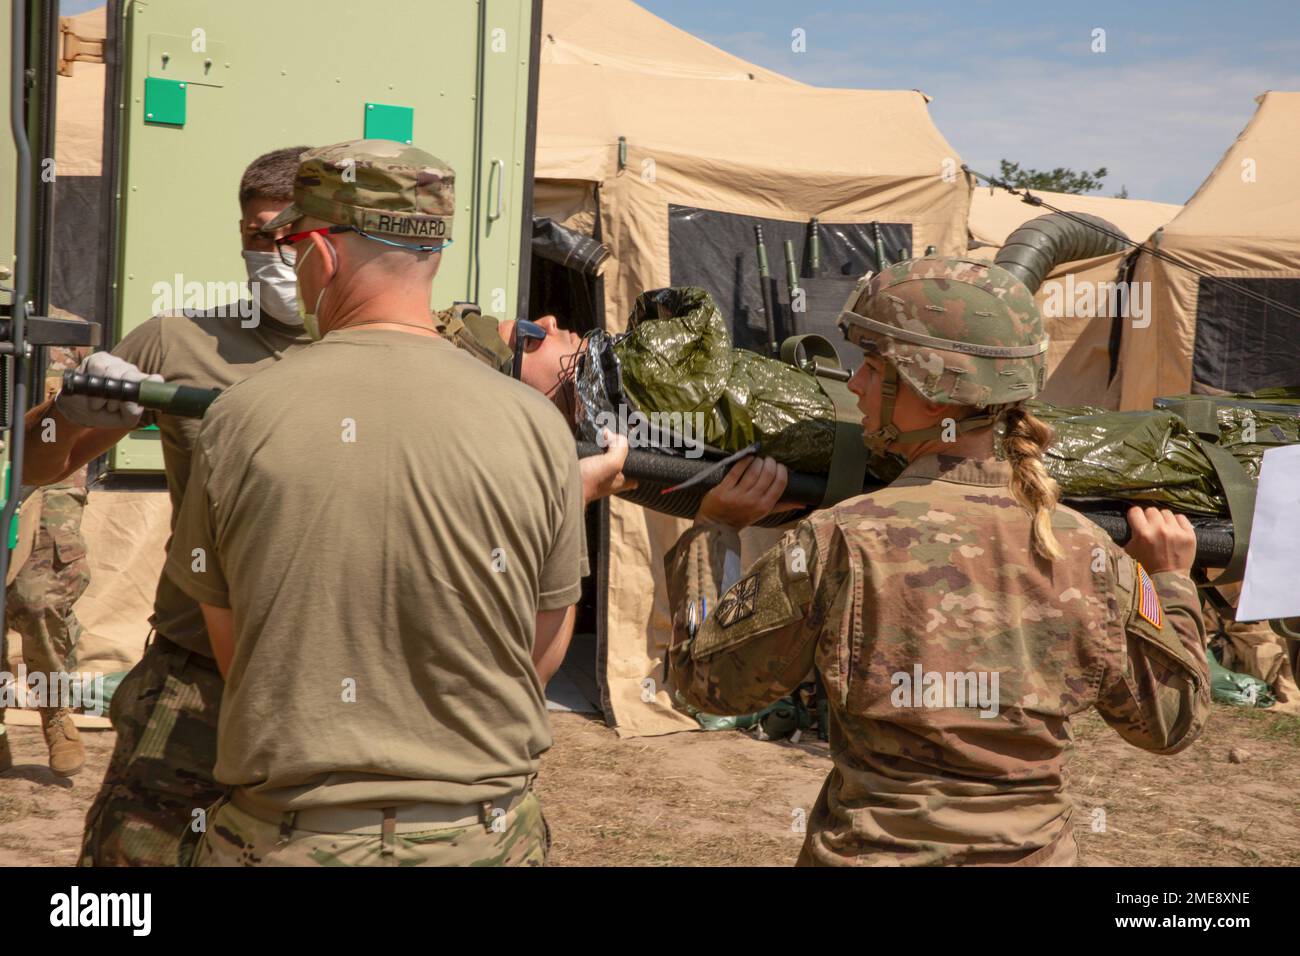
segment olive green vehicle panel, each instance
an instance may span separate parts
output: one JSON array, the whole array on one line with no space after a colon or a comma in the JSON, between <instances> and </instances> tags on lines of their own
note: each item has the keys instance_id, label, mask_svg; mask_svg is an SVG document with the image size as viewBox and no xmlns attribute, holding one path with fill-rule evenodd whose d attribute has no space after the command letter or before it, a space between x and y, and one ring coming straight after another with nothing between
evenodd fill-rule
<instances>
[{"instance_id":1,"label":"olive green vehicle panel","mask_svg":"<svg viewBox=\"0 0 1300 956\"><path fill-rule=\"evenodd\" d=\"M35 261L39 254L40 191L53 186L42 179L42 173L53 169L42 150L39 121L43 111L43 93L39 83L28 88L26 132L31 154L31 213L28 262L21 262L17 253L18 149L11 130L10 77L12 32L11 11L7 3L0 17L0 48L3 52L4 66L0 70L0 102L4 117L4 131L0 138L0 226L0 284L10 289L18 286L18 270L26 270L27 299L39 309L44 308ZM26 4L29 62L39 63L47 40L42 33L41 4L32 0L14 0ZM0 508L4 507L17 484L11 472L10 452L11 432L0 430ZM0 359L4 366L5 389L0 390L0 399L6 406L0 413L0 421L7 421L14 361L7 356ZM29 500L19 505L1 545L12 549L18 545L18 526L22 511L33 503ZM36 349L27 363L29 383L28 404L32 404L32 369L42 353ZM4 316L9 317L13 294L0 293ZM16 566L10 565L10 574L16 573Z\"/></svg>"},{"instance_id":2,"label":"olive green vehicle panel","mask_svg":"<svg viewBox=\"0 0 1300 956\"><path fill-rule=\"evenodd\" d=\"M5 133L0 139L0 188L6 201L0 201L0 284L13 287L12 271L15 266L15 199L17 195L17 148L9 131L10 87L10 74L8 68L0 70L0 97L5 119ZM0 454L0 508L7 499L9 486L9 436L5 432ZM4 54L6 67L10 61L11 39L11 24L7 9L0 17L0 50ZM4 293L3 302L11 302L11 297ZM6 547L10 546L6 535ZM9 359L0 359L7 364Z\"/></svg>"},{"instance_id":3,"label":"olive green vehicle panel","mask_svg":"<svg viewBox=\"0 0 1300 956\"><path fill-rule=\"evenodd\" d=\"M14 284L14 271L17 267L15 243L15 209L17 193L18 160L17 149L10 130L10 98L11 90L9 65L12 35L9 10L0 15L0 46L5 58L5 68L0 70L0 100L4 114L4 133L0 140L0 187L6 200L0 202L0 283L11 288ZM7 502L10 481L9 435L5 432L0 448L0 508ZM5 365L5 376L9 374L10 358L0 358ZM6 535L5 546L13 548L13 535ZM12 300L12 296L5 292L2 300L7 306ZM0 395L0 400L6 400L7 396Z\"/></svg>"},{"instance_id":4,"label":"olive green vehicle panel","mask_svg":"<svg viewBox=\"0 0 1300 956\"><path fill-rule=\"evenodd\" d=\"M114 276L115 342L163 307L185 307L176 294L189 282L203 285L205 307L234 303L228 283L246 280L239 252L237 184L246 163L267 150L300 144L312 146L364 137L368 104L410 108L413 143L449 162L458 173L455 230L433 290L433 305L479 299L485 311L513 318L519 303L522 230L532 210L527 128L535 112L530 79L536 69L530 41L540 24L540 6L531 0L384 0L382 12L350 0L319 0L309 5L251 0L128 0L120 5L124 42L118 147L118 265ZM157 433L136 432L117 445L110 462L113 471L161 471L162 463Z\"/></svg>"},{"instance_id":5,"label":"olive green vehicle panel","mask_svg":"<svg viewBox=\"0 0 1300 956\"><path fill-rule=\"evenodd\" d=\"M533 144L529 137L530 120L535 121L535 71L529 68L533 54L534 23L540 25L540 3L529 0L485 0L485 20L482 145L478 162L482 214L478 217L477 256L479 269L474 278L469 298L479 303L484 313L502 318L527 317L526 310L517 313L522 294L527 292L528 265L526 240L531 238L531 196ZM530 77L534 79L533 94L530 98Z\"/></svg>"},{"instance_id":6,"label":"olive green vehicle panel","mask_svg":"<svg viewBox=\"0 0 1300 956\"><path fill-rule=\"evenodd\" d=\"M14 265L15 213L13 200L16 196L17 180L17 148L13 140L9 125L10 95L10 73L8 68L11 46L11 24L7 8L0 18L0 48L3 52L6 68L0 71L0 101L4 114L4 132L0 139L0 187L6 200L0 203L0 267L11 270ZM12 282L7 278L1 280L5 286L11 286ZM7 294L4 301L9 302Z\"/></svg>"}]
</instances>

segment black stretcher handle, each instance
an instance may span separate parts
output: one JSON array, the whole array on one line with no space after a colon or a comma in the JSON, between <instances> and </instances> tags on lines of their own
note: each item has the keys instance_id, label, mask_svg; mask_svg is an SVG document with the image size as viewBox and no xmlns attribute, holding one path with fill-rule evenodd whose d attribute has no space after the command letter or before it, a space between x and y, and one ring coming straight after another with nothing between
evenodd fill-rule
<instances>
[{"instance_id":1,"label":"black stretcher handle","mask_svg":"<svg viewBox=\"0 0 1300 956\"><path fill-rule=\"evenodd\" d=\"M637 488L619 496L651 509L680 517L692 517L705 493L721 481L726 472L710 476L691 488L664 495L662 490L691 478L713 464L704 458L693 460L655 452L630 450L623 474L639 482ZM1198 519L1192 517L1197 537L1196 565L1216 568L1225 567L1233 551L1233 535L1230 528L1195 526ZM817 507L824 497L826 480L823 476L790 471L784 500L800 502L811 508ZM1128 542L1132 532L1122 511L1088 509L1085 513L1121 546ZM771 516L759 522L761 526L772 527L787 523L800 515L793 511ZM605 449L595 443L578 441L579 459L603 454ZM1114 508L1123 508L1123 503L1115 503Z\"/></svg>"},{"instance_id":2,"label":"black stretcher handle","mask_svg":"<svg viewBox=\"0 0 1300 956\"><path fill-rule=\"evenodd\" d=\"M75 371L66 371L63 376L63 391L71 395L79 395L125 402L133 402L152 410L179 417L201 418L211 404L220 393L220 389L206 389L164 382L148 381L129 382L124 380L83 374Z\"/></svg>"},{"instance_id":3,"label":"black stretcher handle","mask_svg":"<svg viewBox=\"0 0 1300 956\"><path fill-rule=\"evenodd\" d=\"M619 496L661 513L688 518L693 517L704 494L726 477L724 470L689 488L663 495L663 490L689 480L714 464L706 459L688 459L663 453L630 450L623 472L638 482L638 487ZM200 418L221 391L152 381L131 382L68 371L63 376L63 389L68 393L137 403L149 409L180 417ZM1225 568L1233 550L1233 534L1228 527L1196 527L1197 543L1196 563L1202 567ZM804 504L813 509L825 498L826 477L790 471L784 500ZM1088 514L1118 545L1127 543L1131 531L1122 512L1088 510ZM757 523L771 528L788 523L803 513L803 509L771 515ZM580 459L604 454L605 449L593 442L578 441L577 448Z\"/></svg>"}]
</instances>

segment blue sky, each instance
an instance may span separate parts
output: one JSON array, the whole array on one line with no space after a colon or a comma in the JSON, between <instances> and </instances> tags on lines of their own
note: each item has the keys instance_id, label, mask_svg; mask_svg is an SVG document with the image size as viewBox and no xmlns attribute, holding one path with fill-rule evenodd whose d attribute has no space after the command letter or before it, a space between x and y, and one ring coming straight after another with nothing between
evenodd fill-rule
<instances>
[{"instance_id":1,"label":"blue sky","mask_svg":"<svg viewBox=\"0 0 1300 956\"><path fill-rule=\"evenodd\" d=\"M1300 2L1186 2L1145 5L1095 0L1084 3L1025 3L1018 0L920 0L910 3L882 3L866 0L640 0L651 12L731 53L804 82L828 87L921 89L934 98L929 110L938 128L972 168L994 175L1001 157L1035 168L1109 169L1102 195L1112 195L1126 185L1130 197L1182 203L1194 192L1251 117L1257 95L1269 89L1300 90ZM806 31L806 52L791 52L791 34L796 27ZM1106 52L1091 52L1092 31L1105 29Z\"/></svg>"},{"instance_id":2,"label":"blue sky","mask_svg":"<svg viewBox=\"0 0 1300 956\"><path fill-rule=\"evenodd\" d=\"M1098 0L1073 4L1004 0L916 0L907 4L856 0L641 0L644 8L734 54L815 86L920 89L934 97L929 109L937 126L970 167L993 175L1004 156L1032 168L1109 169L1103 193L1110 196L1126 185L1130 197L1182 203L1193 193L1255 111L1254 97L1268 89L1300 90L1300 1L1266 0L1138 4ZM64 15L99 6L103 0L63 0ZM806 31L806 52L791 52L791 34L796 27ZM1091 52L1092 31L1105 29L1106 52Z\"/></svg>"}]
</instances>

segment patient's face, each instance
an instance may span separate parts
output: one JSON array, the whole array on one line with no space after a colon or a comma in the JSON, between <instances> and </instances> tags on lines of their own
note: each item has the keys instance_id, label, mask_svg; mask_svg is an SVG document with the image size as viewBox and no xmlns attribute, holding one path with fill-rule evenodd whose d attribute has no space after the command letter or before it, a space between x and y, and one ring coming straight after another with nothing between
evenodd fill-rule
<instances>
[{"instance_id":1,"label":"patient's face","mask_svg":"<svg viewBox=\"0 0 1300 956\"><path fill-rule=\"evenodd\" d=\"M547 337L524 354L521 375L521 380L549 397L565 414L568 420L573 421L572 381L578 354L586 347L583 339L575 333L560 328L555 316L546 316L537 320L537 324L546 330ZM514 347L514 322L504 321L498 325L499 334L512 351Z\"/></svg>"}]
</instances>

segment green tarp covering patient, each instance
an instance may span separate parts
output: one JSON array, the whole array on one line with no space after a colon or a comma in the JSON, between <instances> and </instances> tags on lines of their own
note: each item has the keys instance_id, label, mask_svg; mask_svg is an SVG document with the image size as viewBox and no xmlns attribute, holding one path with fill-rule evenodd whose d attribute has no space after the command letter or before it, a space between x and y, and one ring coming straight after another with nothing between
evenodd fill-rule
<instances>
[{"instance_id":1,"label":"green tarp covering patient","mask_svg":"<svg viewBox=\"0 0 1300 956\"><path fill-rule=\"evenodd\" d=\"M622 369L622 383L627 395L642 413L704 413L706 443L735 452L759 440L765 453L800 471L824 473L829 465L834 432L832 403L813 377L786 363L733 346L727 323L710 295L702 289L688 287L643 293L636 301L627 332L612 344Z\"/></svg>"},{"instance_id":2,"label":"green tarp covering patient","mask_svg":"<svg viewBox=\"0 0 1300 956\"><path fill-rule=\"evenodd\" d=\"M622 394L640 413L703 413L705 442L728 453L738 451L758 440L764 453L796 471L823 475L828 470L834 435L834 406L816 376L779 360L733 346L727 322L707 292L697 288L670 288L643 293L636 301L627 332L611 336L594 332L593 348L607 347L617 356ZM1044 463L1066 498L1141 501L1164 505L1193 515L1227 515L1227 502L1202 440L1173 410L1114 412L1092 407L1057 408L1038 401L1030 403L1035 415L1052 425L1055 436ZM1219 436L1216 443L1231 453L1251 479L1257 479L1262 452L1272 446L1300 442L1300 387L1211 398ZM876 458L868 468L867 485L890 480L889 463Z\"/></svg>"},{"instance_id":3,"label":"green tarp covering patient","mask_svg":"<svg viewBox=\"0 0 1300 956\"><path fill-rule=\"evenodd\" d=\"M1110 497L1164 504L1190 514L1223 515L1228 506L1213 467L1196 436L1180 416L1167 410L1112 412L1092 407L1058 408L1035 402L1034 414L1051 424L1056 437L1047 451L1046 467L1067 498ZM1257 479L1263 452L1269 447L1300 442L1300 388L1263 390L1247 395L1222 396L1211 400L1219 432L1218 444L1231 453L1251 479Z\"/></svg>"},{"instance_id":4,"label":"green tarp covering patient","mask_svg":"<svg viewBox=\"0 0 1300 956\"><path fill-rule=\"evenodd\" d=\"M835 437L834 404L822 379L790 364L733 346L726 320L706 290L688 287L647 291L637 298L626 332L611 335L602 331L591 333L575 353L616 358L617 382L613 390L591 386L599 374L578 375L579 419L593 420L613 402L622 401L643 415L701 416L703 433L687 436L726 452L737 452L753 444L794 471L823 476L829 469ZM1271 447L1300 442L1300 386L1224 396L1173 396L1170 408L1117 412L1089 406L1056 407L1037 401L1027 403L1035 415L1052 426L1054 437L1045 454L1045 465L1066 498L1151 502L1193 515L1228 516L1228 505L1216 468L1204 449L1206 441L1172 408L1187 401L1208 403L1215 443L1228 452L1251 482L1257 479L1263 452ZM471 335L448 332L464 348L486 340L509 360L493 318L485 317L487 331L470 328ZM886 483L898 475L898 463L889 457L870 456L864 487ZM569 410L574 386L567 361L540 378L563 385L561 407ZM141 401L146 386L162 392L175 387L169 384L141 383ZM168 408L171 414L202 414L198 412Z\"/></svg>"}]
</instances>

